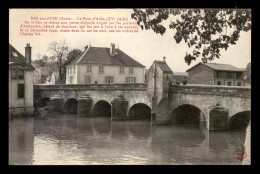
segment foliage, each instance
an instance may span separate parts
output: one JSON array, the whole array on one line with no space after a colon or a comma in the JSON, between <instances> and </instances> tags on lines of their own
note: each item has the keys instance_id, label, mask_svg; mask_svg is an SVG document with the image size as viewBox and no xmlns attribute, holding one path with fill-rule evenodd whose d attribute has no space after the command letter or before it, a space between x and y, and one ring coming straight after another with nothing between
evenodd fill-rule
<instances>
[{"instance_id":1,"label":"foliage","mask_svg":"<svg viewBox=\"0 0 260 174\"><path fill-rule=\"evenodd\" d=\"M64 65L70 64L69 63L83 53L82 52L82 51L78 49L74 49L70 51L69 51L68 55L67 53L66 62L65 61Z\"/></svg>"},{"instance_id":2,"label":"foliage","mask_svg":"<svg viewBox=\"0 0 260 174\"><path fill-rule=\"evenodd\" d=\"M42 58L43 61L46 62L48 61L49 57L45 55L43 55Z\"/></svg>"},{"instance_id":3,"label":"foliage","mask_svg":"<svg viewBox=\"0 0 260 174\"><path fill-rule=\"evenodd\" d=\"M44 67L45 65L44 61L41 59L37 60L35 60L34 63L40 65L38 66Z\"/></svg>"},{"instance_id":4,"label":"foliage","mask_svg":"<svg viewBox=\"0 0 260 174\"><path fill-rule=\"evenodd\" d=\"M195 60L200 57L204 63L208 62L220 57L220 49L226 49L231 45L236 44L240 36L240 32L243 31L248 32L251 28L251 10L243 9L238 9L234 10L228 9L162 9L150 8L148 9L133 9L134 12L132 13L131 17L136 20L138 25L143 29L147 30L152 29L156 33L163 35L166 31L166 29L163 23L169 19L170 21L169 28L175 30L174 38L177 44L184 40L187 45L193 49L192 53L186 53L185 62L189 65L191 61Z\"/></svg>"},{"instance_id":5,"label":"foliage","mask_svg":"<svg viewBox=\"0 0 260 174\"><path fill-rule=\"evenodd\" d=\"M68 47L66 41L67 40L62 40L64 41L54 41L49 44L48 51L52 53L55 58L57 58L59 65L59 79L63 78L61 76L61 68L63 63L64 63L66 56L68 52Z\"/></svg>"}]
</instances>

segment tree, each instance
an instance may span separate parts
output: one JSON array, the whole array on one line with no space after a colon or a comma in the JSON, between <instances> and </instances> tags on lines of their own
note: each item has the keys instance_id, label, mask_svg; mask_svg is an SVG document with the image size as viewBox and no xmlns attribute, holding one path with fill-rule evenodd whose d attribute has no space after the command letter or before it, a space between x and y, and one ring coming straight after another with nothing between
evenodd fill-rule
<instances>
[{"instance_id":1,"label":"tree","mask_svg":"<svg viewBox=\"0 0 260 174\"><path fill-rule=\"evenodd\" d=\"M49 58L52 62L53 64L56 58L55 56L50 56Z\"/></svg>"},{"instance_id":2,"label":"tree","mask_svg":"<svg viewBox=\"0 0 260 174\"><path fill-rule=\"evenodd\" d=\"M66 41L67 40L62 40L64 41L54 41L49 44L48 51L50 51L53 55L54 56L57 58L59 66L59 79L62 79L61 75L61 71L62 65L66 56L68 51L68 47Z\"/></svg>"},{"instance_id":3,"label":"tree","mask_svg":"<svg viewBox=\"0 0 260 174\"><path fill-rule=\"evenodd\" d=\"M44 62L47 62L49 57L45 55L43 55L42 58Z\"/></svg>"},{"instance_id":4,"label":"tree","mask_svg":"<svg viewBox=\"0 0 260 174\"><path fill-rule=\"evenodd\" d=\"M35 60L34 63L40 65L38 66L44 67L45 65L45 64L42 59L37 60L39 59Z\"/></svg>"},{"instance_id":5,"label":"tree","mask_svg":"<svg viewBox=\"0 0 260 174\"><path fill-rule=\"evenodd\" d=\"M184 40L185 43L193 50L192 53L186 53L184 59L187 64L190 65L191 61L195 60L200 57L204 63L208 62L220 57L220 49L226 49L231 45L236 44L240 36L239 35L241 31L248 32L251 28L251 10L243 9L238 9L234 10L228 9L154 9L150 8L148 9L133 9L134 12L131 15L132 18L136 20L138 25L143 29L147 30L152 29L156 34L158 33L162 35L166 32L165 24L161 24L169 19L170 19L169 28L175 30L174 38L177 44Z\"/></svg>"},{"instance_id":6,"label":"tree","mask_svg":"<svg viewBox=\"0 0 260 174\"><path fill-rule=\"evenodd\" d=\"M82 54L82 51L78 49L74 49L70 51L69 51L68 55L67 53L66 62L65 61L64 66L66 66L68 64L80 55Z\"/></svg>"}]
</instances>

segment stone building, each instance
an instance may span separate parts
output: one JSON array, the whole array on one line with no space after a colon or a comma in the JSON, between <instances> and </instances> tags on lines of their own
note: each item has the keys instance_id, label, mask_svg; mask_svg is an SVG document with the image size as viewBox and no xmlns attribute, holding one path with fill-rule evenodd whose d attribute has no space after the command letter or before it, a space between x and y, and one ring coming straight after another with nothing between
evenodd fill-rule
<instances>
[{"instance_id":1,"label":"stone building","mask_svg":"<svg viewBox=\"0 0 260 174\"><path fill-rule=\"evenodd\" d=\"M166 97L165 95L168 91L170 83L173 83L172 76L173 72L169 66L167 64L164 57L164 61L161 61L155 60L151 66L148 70L148 78L147 76L148 83L147 88L149 97L156 97L156 103L160 101L161 99Z\"/></svg>"},{"instance_id":2,"label":"stone building","mask_svg":"<svg viewBox=\"0 0 260 174\"><path fill-rule=\"evenodd\" d=\"M29 115L33 114L34 110L33 103L33 96L34 74L34 68L31 64L31 48L29 43L28 43L25 48L25 57L20 53L10 44L9 45L9 117L21 115Z\"/></svg>"},{"instance_id":3,"label":"stone building","mask_svg":"<svg viewBox=\"0 0 260 174\"><path fill-rule=\"evenodd\" d=\"M189 73L188 82L190 84L206 84L215 85L236 86L245 86L245 82L243 78L244 69L240 69L231 65L227 64L207 63L201 63L201 62L185 71Z\"/></svg>"},{"instance_id":4,"label":"stone building","mask_svg":"<svg viewBox=\"0 0 260 174\"><path fill-rule=\"evenodd\" d=\"M144 66L126 54L121 50L115 48L115 44L111 44L110 48L102 47L91 47L90 45L85 47L85 51L78 57L65 66L66 68L66 84L92 84L96 83L100 84L117 83L144 83L145 79L145 66Z\"/></svg>"}]
</instances>

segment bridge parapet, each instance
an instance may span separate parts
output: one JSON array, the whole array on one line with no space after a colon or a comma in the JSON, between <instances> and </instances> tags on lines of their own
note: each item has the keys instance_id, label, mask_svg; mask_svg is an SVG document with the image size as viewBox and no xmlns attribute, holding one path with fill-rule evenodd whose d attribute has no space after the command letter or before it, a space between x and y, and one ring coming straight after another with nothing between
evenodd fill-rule
<instances>
[{"instance_id":1,"label":"bridge parapet","mask_svg":"<svg viewBox=\"0 0 260 174\"><path fill-rule=\"evenodd\" d=\"M171 85L170 89L170 93L192 94L197 95L203 95L228 96L246 98L250 98L251 96L251 89L250 87L232 86L226 86L208 85Z\"/></svg>"},{"instance_id":2,"label":"bridge parapet","mask_svg":"<svg viewBox=\"0 0 260 174\"><path fill-rule=\"evenodd\" d=\"M115 90L123 90L132 91L130 90L139 91L137 90L146 91L147 89L147 84L145 83L132 83L127 84L66 84L48 85L34 85L35 87L36 88L40 90L50 89L55 90L72 90L70 89L77 90Z\"/></svg>"}]
</instances>

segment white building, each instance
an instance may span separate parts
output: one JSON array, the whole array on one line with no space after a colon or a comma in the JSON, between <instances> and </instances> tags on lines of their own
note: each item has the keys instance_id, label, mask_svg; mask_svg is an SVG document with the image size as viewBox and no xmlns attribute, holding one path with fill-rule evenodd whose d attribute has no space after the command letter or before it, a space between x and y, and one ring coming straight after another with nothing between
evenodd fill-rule
<instances>
[{"instance_id":1,"label":"white building","mask_svg":"<svg viewBox=\"0 0 260 174\"><path fill-rule=\"evenodd\" d=\"M15 116L28 115L32 115L34 111L33 102L33 95L34 73L34 68L31 64L31 48L29 43L28 43L25 48L25 56L24 56L20 53L10 44L9 45L9 117Z\"/></svg>"},{"instance_id":2,"label":"white building","mask_svg":"<svg viewBox=\"0 0 260 174\"><path fill-rule=\"evenodd\" d=\"M66 66L66 84L92 84L96 83L100 84L111 83L144 83L145 79L145 66L144 66L129 56L119 49L116 49L113 43L110 48L98 47L93 47L87 46L84 51L80 56L76 58L67 65Z\"/></svg>"}]
</instances>

